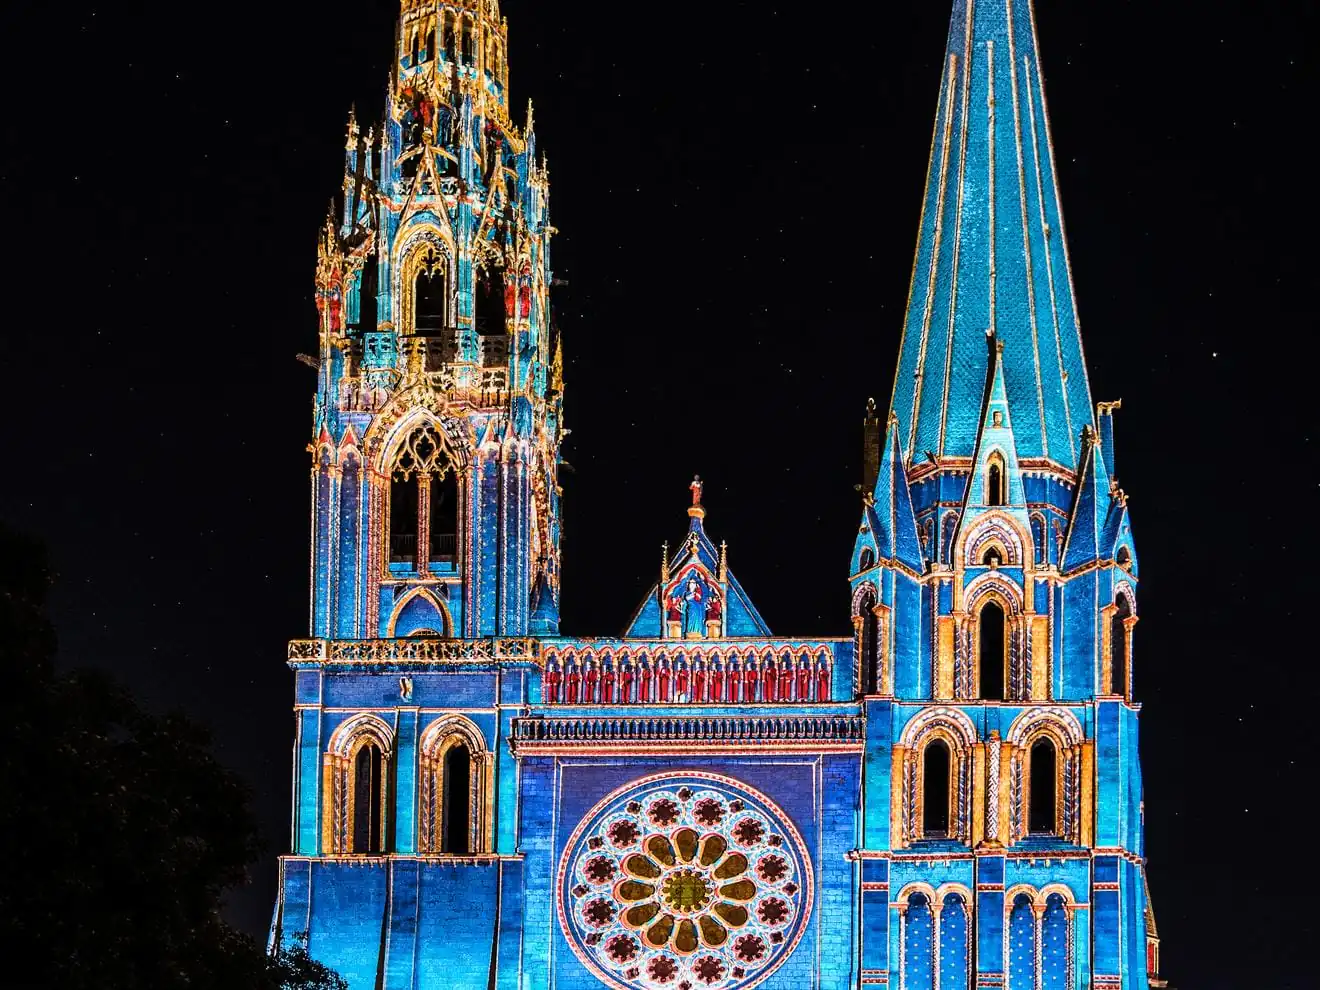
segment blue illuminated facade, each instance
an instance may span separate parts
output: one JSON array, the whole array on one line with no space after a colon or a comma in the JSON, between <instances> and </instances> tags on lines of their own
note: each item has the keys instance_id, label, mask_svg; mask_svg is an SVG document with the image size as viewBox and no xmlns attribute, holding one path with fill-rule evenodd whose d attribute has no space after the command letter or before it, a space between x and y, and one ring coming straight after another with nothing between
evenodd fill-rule
<instances>
[{"instance_id":1,"label":"blue illuminated facade","mask_svg":"<svg viewBox=\"0 0 1320 990\"><path fill-rule=\"evenodd\" d=\"M356 990L691 990L695 987L1112 990L1164 985L1144 875L1143 810L1132 650L1138 611L1138 560L1113 452L1115 402L1093 405L1077 320L1029 0L955 0L892 406L887 421L868 408L866 486L837 638L776 637L731 571L728 548L708 535L700 480L692 482L685 537L664 552L651 587L620 637L567 636L558 629L562 348L550 315L549 181L528 110L520 125L508 113L506 25L494 0L403 0L384 121L366 129L350 119L342 206L325 223L318 255L319 375L312 446L311 636L289 644L296 688L291 853L283 857L272 942L301 937Z\"/></svg>"}]
</instances>

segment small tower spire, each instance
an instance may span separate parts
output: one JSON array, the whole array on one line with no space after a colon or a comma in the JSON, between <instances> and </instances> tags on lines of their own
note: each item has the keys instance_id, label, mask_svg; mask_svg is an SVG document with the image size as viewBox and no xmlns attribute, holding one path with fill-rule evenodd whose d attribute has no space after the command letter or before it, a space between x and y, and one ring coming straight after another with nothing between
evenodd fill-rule
<instances>
[{"instance_id":1,"label":"small tower spire","mask_svg":"<svg viewBox=\"0 0 1320 990\"><path fill-rule=\"evenodd\" d=\"M863 477L861 490L865 493L869 493L874 489L879 470L881 426L875 399L868 397L863 425Z\"/></svg>"}]
</instances>

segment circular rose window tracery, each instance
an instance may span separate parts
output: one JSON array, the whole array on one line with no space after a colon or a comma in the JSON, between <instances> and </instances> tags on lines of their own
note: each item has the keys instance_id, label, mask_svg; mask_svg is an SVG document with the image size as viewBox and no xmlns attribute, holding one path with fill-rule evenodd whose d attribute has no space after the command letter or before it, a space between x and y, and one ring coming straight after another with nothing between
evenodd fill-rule
<instances>
[{"instance_id":1,"label":"circular rose window tracery","mask_svg":"<svg viewBox=\"0 0 1320 990\"><path fill-rule=\"evenodd\" d=\"M559 920L574 952L607 985L628 990L696 990L700 988L749 988L761 982L786 960L800 939L810 913L812 893L811 865L800 837L787 816L762 794L732 779L714 774L666 774L639 781L607 797L583 819L570 840L560 864Z\"/></svg>"}]
</instances>

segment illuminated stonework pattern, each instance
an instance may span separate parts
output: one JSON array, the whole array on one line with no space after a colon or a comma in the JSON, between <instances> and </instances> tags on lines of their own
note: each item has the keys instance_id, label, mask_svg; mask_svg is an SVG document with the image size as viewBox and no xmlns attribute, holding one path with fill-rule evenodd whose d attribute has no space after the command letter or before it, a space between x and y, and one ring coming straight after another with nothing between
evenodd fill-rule
<instances>
[{"instance_id":1,"label":"illuminated stonework pattern","mask_svg":"<svg viewBox=\"0 0 1320 990\"><path fill-rule=\"evenodd\" d=\"M786 815L762 795L731 779L711 774L681 774L642 780L600 803L581 823L565 851L560 870L560 918L565 936L580 959L609 986L620 988L740 988L758 985L786 960L802 935L812 903L811 866L801 839Z\"/></svg>"}]
</instances>

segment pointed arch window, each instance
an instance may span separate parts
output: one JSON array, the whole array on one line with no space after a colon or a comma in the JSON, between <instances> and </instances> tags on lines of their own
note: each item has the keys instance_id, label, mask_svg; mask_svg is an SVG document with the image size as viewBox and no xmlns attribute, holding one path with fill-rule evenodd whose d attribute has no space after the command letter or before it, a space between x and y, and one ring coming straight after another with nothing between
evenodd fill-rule
<instances>
[{"instance_id":1,"label":"pointed arch window","mask_svg":"<svg viewBox=\"0 0 1320 990\"><path fill-rule=\"evenodd\" d=\"M461 31L461 53L462 63L466 66L473 66L475 54L472 20L468 17L463 17Z\"/></svg>"},{"instance_id":2,"label":"pointed arch window","mask_svg":"<svg viewBox=\"0 0 1320 990\"><path fill-rule=\"evenodd\" d=\"M442 263L438 255L434 254L419 266L414 283L414 329L417 334L425 336L434 335L444 328L446 323L448 292L447 281Z\"/></svg>"},{"instance_id":3,"label":"pointed arch window","mask_svg":"<svg viewBox=\"0 0 1320 990\"><path fill-rule=\"evenodd\" d=\"M481 348L481 364L486 367L498 367L508 362L508 338L505 276L503 269L496 259L489 258L477 269L474 302L474 317Z\"/></svg>"},{"instance_id":4,"label":"pointed arch window","mask_svg":"<svg viewBox=\"0 0 1320 990\"><path fill-rule=\"evenodd\" d=\"M986 480L986 504L990 506L1001 506L1005 504L1005 475L1002 458L996 453L990 459Z\"/></svg>"},{"instance_id":5,"label":"pointed arch window","mask_svg":"<svg viewBox=\"0 0 1320 990\"><path fill-rule=\"evenodd\" d=\"M869 547L863 549L860 555L859 564L859 572L864 572L870 569L875 564L875 554Z\"/></svg>"},{"instance_id":6,"label":"pointed arch window","mask_svg":"<svg viewBox=\"0 0 1320 990\"><path fill-rule=\"evenodd\" d=\"M418 847L422 854L460 856L484 853L490 850L489 826L490 822L491 757L477 728L461 716L447 716L426 732L421 745L420 809Z\"/></svg>"},{"instance_id":7,"label":"pointed arch window","mask_svg":"<svg viewBox=\"0 0 1320 990\"><path fill-rule=\"evenodd\" d=\"M446 12L444 16L444 35L443 46L445 57L450 63L455 62L456 48L455 21L453 12Z\"/></svg>"},{"instance_id":8,"label":"pointed arch window","mask_svg":"<svg viewBox=\"0 0 1320 990\"><path fill-rule=\"evenodd\" d=\"M881 687L881 632L880 619L876 609L876 600L874 591L868 586L859 599L856 621L858 630L857 644L860 661L860 689L862 694L868 695L879 694Z\"/></svg>"},{"instance_id":9,"label":"pointed arch window","mask_svg":"<svg viewBox=\"0 0 1320 990\"><path fill-rule=\"evenodd\" d=\"M1129 628L1131 624L1132 612L1127 596L1121 595L1116 600L1111 620L1110 639L1110 694L1128 696L1129 662L1130 639Z\"/></svg>"},{"instance_id":10,"label":"pointed arch window","mask_svg":"<svg viewBox=\"0 0 1320 990\"><path fill-rule=\"evenodd\" d=\"M352 827L350 853L381 854L385 847L384 824L385 799L384 776L385 761L383 751L373 742L367 742L358 750L353 762Z\"/></svg>"},{"instance_id":11,"label":"pointed arch window","mask_svg":"<svg viewBox=\"0 0 1320 990\"><path fill-rule=\"evenodd\" d=\"M922 838L947 838L950 834L951 820L952 770L952 756L949 746L943 739L935 738L928 743L922 755Z\"/></svg>"},{"instance_id":12,"label":"pointed arch window","mask_svg":"<svg viewBox=\"0 0 1320 990\"><path fill-rule=\"evenodd\" d=\"M323 849L330 854L380 855L389 852L389 804L391 796L391 757L388 730L374 719L365 723L353 719L336 733L324 758L325 802Z\"/></svg>"},{"instance_id":13,"label":"pointed arch window","mask_svg":"<svg viewBox=\"0 0 1320 990\"><path fill-rule=\"evenodd\" d=\"M1007 659L1007 625L1005 612L998 602L991 600L982 605L978 619L979 673L979 696L981 700L1005 701L1005 671Z\"/></svg>"},{"instance_id":14,"label":"pointed arch window","mask_svg":"<svg viewBox=\"0 0 1320 990\"><path fill-rule=\"evenodd\" d=\"M440 852L448 854L466 855L471 852L469 812L471 787L471 754L464 743L460 742L449 748L444 757L442 774L443 778L441 845Z\"/></svg>"},{"instance_id":15,"label":"pointed arch window","mask_svg":"<svg viewBox=\"0 0 1320 990\"><path fill-rule=\"evenodd\" d=\"M371 249L366 255L357 281L356 306L356 321L350 324L350 329L360 332L374 332L377 328L377 306L378 262L375 250Z\"/></svg>"},{"instance_id":16,"label":"pointed arch window","mask_svg":"<svg viewBox=\"0 0 1320 990\"><path fill-rule=\"evenodd\" d=\"M983 565L997 568L1003 565L1004 561L1002 552L999 547L991 545L985 552L982 561Z\"/></svg>"},{"instance_id":17,"label":"pointed arch window","mask_svg":"<svg viewBox=\"0 0 1320 990\"><path fill-rule=\"evenodd\" d=\"M1057 805L1058 757L1053 741L1047 736L1042 736L1031 746L1029 758L1028 818L1028 833L1034 835L1054 835L1058 833Z\"/></svg>"}]
</instances>

